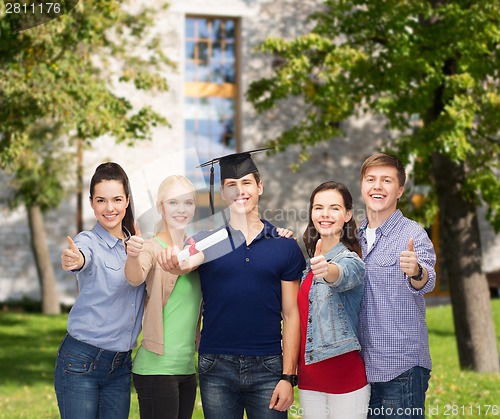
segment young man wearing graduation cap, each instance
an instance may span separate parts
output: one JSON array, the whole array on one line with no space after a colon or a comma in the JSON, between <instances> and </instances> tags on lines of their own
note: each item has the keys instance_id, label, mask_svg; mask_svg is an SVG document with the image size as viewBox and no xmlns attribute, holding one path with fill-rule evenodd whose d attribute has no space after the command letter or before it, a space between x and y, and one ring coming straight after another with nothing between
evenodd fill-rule
<instances>
[{"instance_id":1,"label":"young man wearing graduation cap","mask_svg":"<svg viewBox=\"0 0 500 419\"><path fill-rule=\"evenodd\" d=\"M227 229L228 238L203 251L203 263L198 267L203 295L203 326L199 351L199 372L200 388L204 414L207 419L241 418L245 410L249 419L286 418L288 410L294 401L293 388L297 383L296 370L299 350L300 332L297 296L301 274L305 267L305 260L296 241L279 236L275 227L265 220L259 218L259 198L263 191L263 184L251 155L255 151L239 153L212 160L203 165L221 164L221 197L229 206L230 220L216 230L197 234L193 238L196 243L218 230ZM158 262L167 270L179 269L175 251L165 260Z\"/></svg>"}]
</instances>

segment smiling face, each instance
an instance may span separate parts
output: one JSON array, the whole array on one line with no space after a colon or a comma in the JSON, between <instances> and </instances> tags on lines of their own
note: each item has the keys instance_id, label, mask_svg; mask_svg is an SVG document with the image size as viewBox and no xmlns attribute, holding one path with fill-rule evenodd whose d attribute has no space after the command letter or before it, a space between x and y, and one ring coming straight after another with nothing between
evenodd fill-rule
<instances>
[{"instance_id":1,"label":"smiling face","mask_svg":"<svg viewBox=\"0 0 500 419\"><path fill-rule=\"evenodd\" d=\"M263 191L263 186L261 181L257 182L253 174L249 174L239 179L225 179L224 182L223 187L221 187L221 197L229 206L231 211L233 211L237 214L246 215L257 211L259 198Z\"/></svg>"},{"instance_id":2,"label":"smiling face","mask_svg":"<svg viewBox=\"0 0 500 419\"><path fill-rule=\"evenodd\" d=\"M129 204L129 199L126 195L123 185L120 181L114 180L103 180L95 185L92 198L90 197L90 204L97 220L104 228L114 236L120 238L122 237L122 221L125 216L127 208Z\"/></svg>"},{"instance_id":3,"label":"smiling face","mask_svg":"<svg viewBox=\"0 0 500 419\"><path fill-rule=\"evenodd\" d=\"M191 188L181 183L176 183L169 187L162 200L160 209L163 221L166 226L170 230L185 230L188 224L192 221L196 207L195 191Z\"/></svg>"},{"instance_id":4,"label":"smiling face","mask_svg":"<svg viewBox=\"0 0 500 419\"><path fill-rule=\"evenodd\" d=\"M398 173L395 167L387 166L374 166L367 169L361 181L361 192L367 210L370 227L374 228L379 226L396 210L398 200L404 192L404 186L400 186L398 178Z\"/></svg>"},{"instance_id":5,"label":"smiling face","mask_svg":"<svg viewBox=\"0 0 500 419\"><path fill-rule=\"evenodd\" d=\"M347 223L352 217L352 211L346 209L342 195L336 190L331 189L318 192L314 197L314 199L311 210L311 221L323 240L328 239L336 241L339 241L345 223Z\"/></svg>"}]
</instances>

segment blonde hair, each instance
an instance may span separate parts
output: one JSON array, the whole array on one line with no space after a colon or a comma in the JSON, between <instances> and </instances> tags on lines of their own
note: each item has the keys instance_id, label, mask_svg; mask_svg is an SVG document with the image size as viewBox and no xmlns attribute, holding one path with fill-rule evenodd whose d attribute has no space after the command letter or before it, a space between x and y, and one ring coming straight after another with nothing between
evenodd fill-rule
<instances>
[{"instance_id":1,"label":"blonde hair","mask_svg":"<svg viewBox=\"0 0 500 419\"><path fill-rule=\"evenodd\" d=\"M161 214L161 209L162 203L165 199L170 188L172 188L175 184L179 184L185 186L190 189L194 192L196 192L195 188L191 181L185 177L181 175L171 175L164 179L160 184L158 188L156 206L159 213ZM196 193L195 198L196 200Z\"/></svg>"}]
</instances>

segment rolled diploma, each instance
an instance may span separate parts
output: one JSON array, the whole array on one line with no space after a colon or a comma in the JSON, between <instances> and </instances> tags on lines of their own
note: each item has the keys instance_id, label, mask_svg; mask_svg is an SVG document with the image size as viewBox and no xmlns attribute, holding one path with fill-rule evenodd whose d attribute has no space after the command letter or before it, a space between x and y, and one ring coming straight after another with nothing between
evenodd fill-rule
<instances>
[{"instance_id":1,"label":"rolled diploma","mask_svg":"<svg viewBox=\"0 0 500 419\"><path fill-rule=\"evenodd\" d=\"M226 228L222 228L222 229L201 240L194 245L195 249L201 252L202 251L220 242L228 237L228 233ZM190 255L190 248L188 247L181 251L178 255L178 261L181 262L188 259Z\"/></svg>"}]
</instances>

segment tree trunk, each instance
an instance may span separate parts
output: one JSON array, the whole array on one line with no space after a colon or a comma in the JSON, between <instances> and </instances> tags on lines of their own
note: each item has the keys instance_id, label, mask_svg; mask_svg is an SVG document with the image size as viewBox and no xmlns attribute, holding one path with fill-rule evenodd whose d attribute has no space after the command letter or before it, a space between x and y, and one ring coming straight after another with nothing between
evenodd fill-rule
<instances>
[{"instance_id":1,"label":"tree trunk","mask_svg":"<svg viewBox=\"0 0 500 419\"><path fill-rule=\"evenodd\" d=\"M77 187L76 196L77 200L76 205L76 231L80 232L84 230L83 225L83 166L83 140L79 139L77 141L77 171L76 175L77 179Z\"/></svg>"},{"instance_id":2,"label":"tree trunk","mask_svg":"<svg viewBox=\"0 0 500 419\"><path fill-rule=\"evenodd\" d=\"M27 208L29 224L31 236L31 243L41 289L42 307L43 314L60 314L61 310L59 302L55 276L51 260L47 242L42 213L40 207L35 205Z\"/></svg>"},{"instance_id":3,"label":"tree trunk","mask_svg":"<svg viewBox=\"0 0 500 419\"><path fill-rule=\"evenodd\" d=\"M498 351L490 302L490 295L486 277L482 271L481 264L482 256L480 236L475 204L464 199L463 185L465 184L466 170L463 164L459 165L451 161L449 157L439 154L433 154L433 170L440 211L440 233L442 250L441 255L448 274L460 368L484 372L500 372Z\"/></svg>"}]
</instances>

